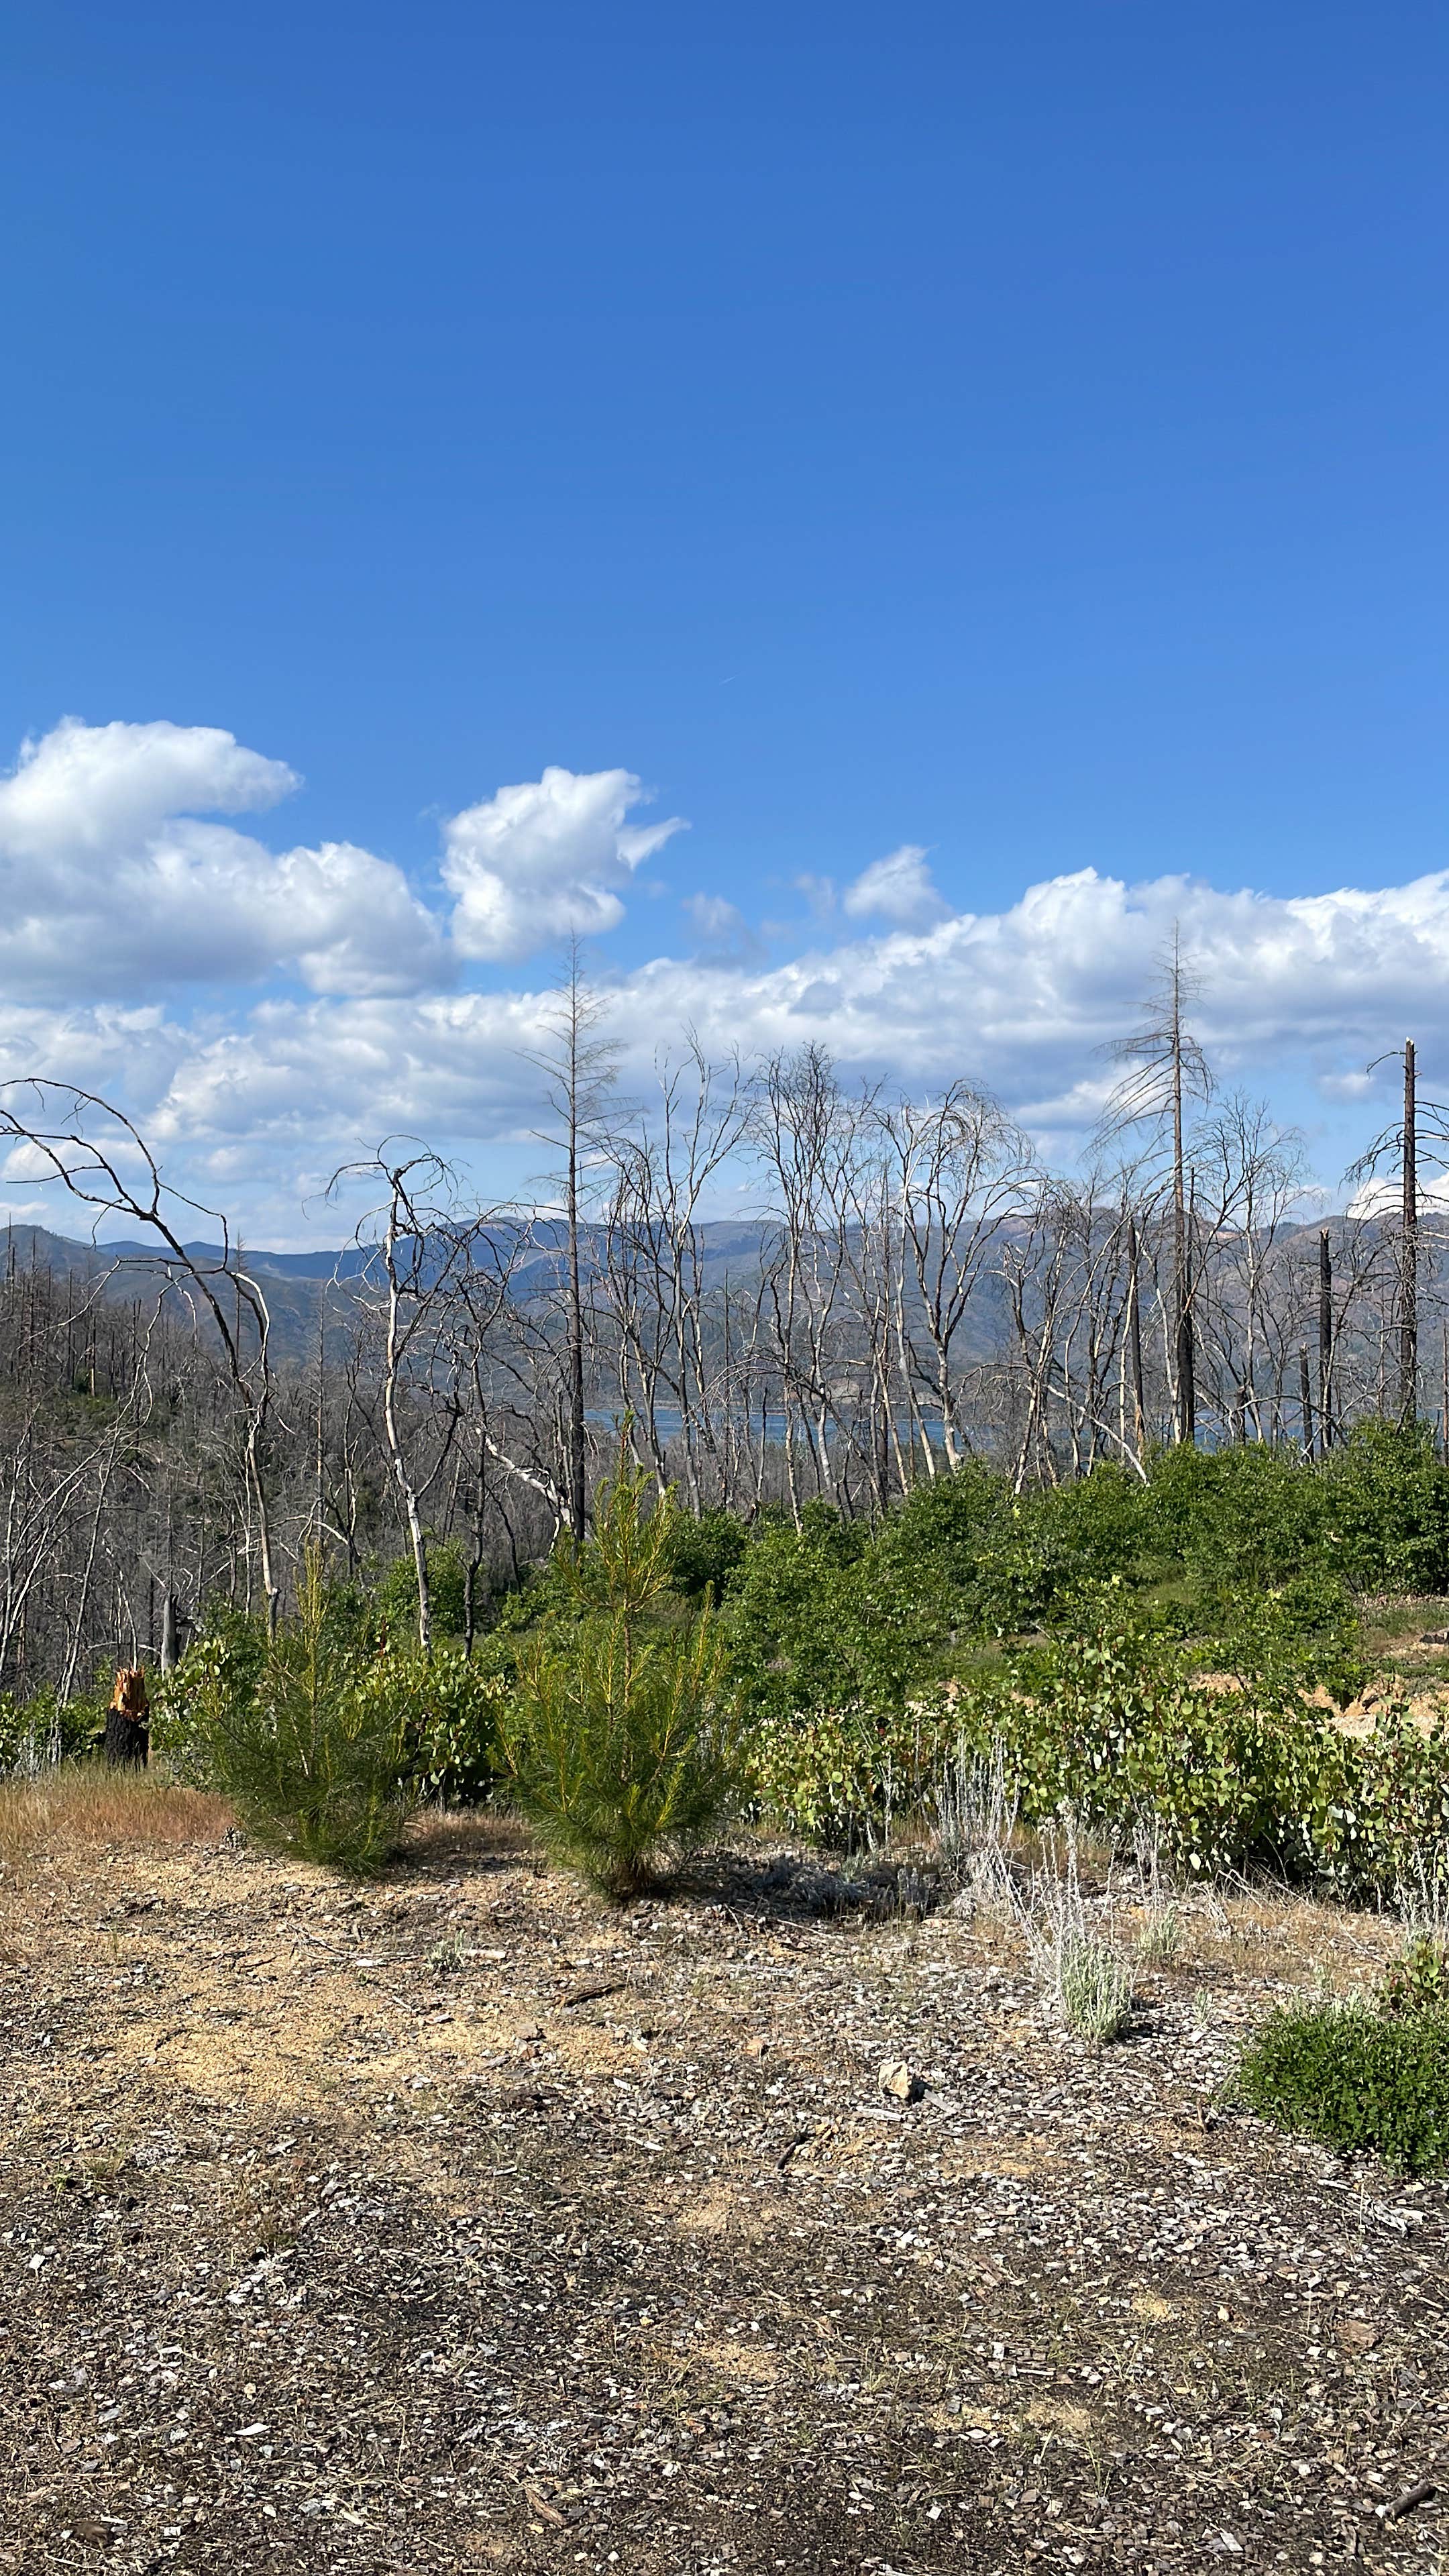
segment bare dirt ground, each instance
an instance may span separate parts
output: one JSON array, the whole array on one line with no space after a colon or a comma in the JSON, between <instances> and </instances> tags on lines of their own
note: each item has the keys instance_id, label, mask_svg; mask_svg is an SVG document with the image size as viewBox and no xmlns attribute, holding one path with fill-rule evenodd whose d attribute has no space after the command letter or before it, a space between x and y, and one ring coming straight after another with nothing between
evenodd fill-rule
<instances>
[{"instance_id":1,"label":"bare dirt ground","mask_svg":"<svg viewBox=\"0 0 1449 2576\"><path fill-rule=\"evenodd\" d=\"M1440 2567L1449 2483L1445 2195L1283 2140L1216 2101L1238 2035L1271 1998L1326 1972L1362 1983L1393 1944L1389 1926L1281 1899L1193 1903L1179 1959L1144 1976L1129 2038L1099 2053L1053 2029L1031 1990L1019 1941L991 1915L866 1920L819 1860L720 1855L668 1901L608 1914L498 1827L427 1828L385 1885L365 1894L242 1849L209 1807L172 1814L151 1848L15 1841L0 1886L1 2250L0 2567L25 2569L640 2571L640 2576L938 2570ZM922 2080L918 2100L881 2095L880 2064L903 2058Z\"/></svg>"}]
</instances>

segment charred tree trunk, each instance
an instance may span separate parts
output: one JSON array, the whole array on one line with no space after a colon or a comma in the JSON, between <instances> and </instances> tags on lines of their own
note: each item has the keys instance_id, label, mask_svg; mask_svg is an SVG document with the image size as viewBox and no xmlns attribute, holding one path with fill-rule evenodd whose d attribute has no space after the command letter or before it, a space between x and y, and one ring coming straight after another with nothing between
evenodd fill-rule
<instances>
[{"instance_id":1,"label":"charred tree trunk","mask_svg":"<svg viewBox=\"0 0 1449 2576\"><path fill-rule=\"evenodd\" d=\"M118 1671L111 1707L107 1715L104 1739L104 1758L109 1768L143 1767L149 1758L149 1708L144 1672L140 1667L132 1667Z\"/></svg>"}]
</instances>

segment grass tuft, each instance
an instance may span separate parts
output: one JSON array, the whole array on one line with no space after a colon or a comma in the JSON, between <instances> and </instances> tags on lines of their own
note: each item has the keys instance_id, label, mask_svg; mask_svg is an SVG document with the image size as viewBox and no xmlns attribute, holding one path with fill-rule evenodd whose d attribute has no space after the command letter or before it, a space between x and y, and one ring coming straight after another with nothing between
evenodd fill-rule
<instances>
[{"instance_id":1,"label":"grass tuft","mask_svg":"<svg viewBox=\"0 0 1449 2576\"><path fill-rule=\"evenodd\" d=\"M58 1768L34 1780L0 1782L0 1866L12 1873L24 1872L52 1852L70 1849L178 1850L218 1839L234 1821L225 1799L180 1785L154 1773L116 1771L95 1763Z\"/></svg>"}]
</instances>

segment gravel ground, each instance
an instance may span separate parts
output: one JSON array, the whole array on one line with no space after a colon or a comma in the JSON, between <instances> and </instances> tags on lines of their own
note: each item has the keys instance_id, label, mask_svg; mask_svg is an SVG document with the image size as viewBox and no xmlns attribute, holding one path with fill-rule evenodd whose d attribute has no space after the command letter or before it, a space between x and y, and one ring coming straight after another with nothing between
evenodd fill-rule
<instances>
[{"instance_id":1,"label":"gravel ground","mask_svg":"<svg viewBox=\"0 0 1449 2576\"><path fill-rule=\"evenodd\" d=\"M1449 2472L1444 2195L1282 2140L1217 2101L1237 2037L1269 1999L1326 1971L1344 1985L1372 1975L1390 1936L1371 1920L1279 1899L1194 1903L1177 1960L1141 1978L1129 2037L1098 2052L1054 2029L1033 1994L1018 1939L988 1910L880 1920L815 1859L717 1856L670 1900L608 1914L498 1828L430 1826L382 1888L362 1894L216 1839L166 1851L59 1850L0 1887L0 2258L4 2264L0 2565L8 2569L616 2569L654 2576L966 2570L1441 2566ZM884 2062L907 2064L918 2099L881 2093Z\"/></svg>"}]
</instances>

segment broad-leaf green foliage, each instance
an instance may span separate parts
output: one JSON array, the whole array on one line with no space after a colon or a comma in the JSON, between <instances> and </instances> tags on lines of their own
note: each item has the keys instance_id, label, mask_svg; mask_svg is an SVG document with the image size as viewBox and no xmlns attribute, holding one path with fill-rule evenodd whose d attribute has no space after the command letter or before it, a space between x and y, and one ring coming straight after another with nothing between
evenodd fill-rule
<instances>
[{"instance_id":1,"label":"broad-leaf green foliage","mask_svg":"<svg viewBox=\"0 0 1449 2576\"><path fill-rule=\"evenodd\" d=\"M63 1703L52 1686L25 1697L9 1692L0 1693L0 1776L28 1776L62 1761L83 1758L94 1750L103 1732L115 1673L109 1664L98 1671L92 1688Z\"/></svg>"},{"instance_id":2,"label":"broad-leaf green foliage","mask_svg":"<svg viewBox=\"0 0 1449 2576\"><path fill-rule=\"evenodd\" d=\"M453 1539L430 1543L426 1558L432 1624L435 1638L462 1637L466 1630L466 1593L468 1568L461 1548ZM392 1558L378 1575L372 1594L372 1612L390 1643L403 1646L416 1637L418 1615L417 1576L411 1553Z\"/></svg>"},{"instance_id":3,"label":"broad-leaf green foliage","mask_svg":"<svg viewBox=\"0 0 1449 2576\"><path fill-rule=\"evenodd\" d=\"M723 1572L722 1606L745 1708L762 1719L826 1713L856 1704L899 1711L935 1678L968 1670L996 1645L1042 1629L1074 1632L1094 1591L1114 1579L1129 1596L1153 1601L1159 1622L1191 1640L1201 1669L1227 1671L1278 1702L1320 1682L1345 1702L1364 1681L1353 1595L1365 1591L1449 1587L1449 1469L1437 1460L1428 1431L1364 1423L1315 1467L1256 1443L1211 1452L1178 1447L1158 1454L1146 1484L1111 1463L1051 1490L1014 1496L1002 1475L977 1460L923 1484L872 1527L844 1521L823 1501L805 1505L799 1529L779 1517L764 1519L727 1549L713 1530L700 1543Z\"/></svg>"},{"instance_id":4,"label":"broad-leaf green foliage","mask_svg":"<svg viewBox=\"0 0 1449 2576\"><path fill-rule=\"evenodd\" d=\"M1392 2014L1362 2004L1323 2003L1290 2005L1271 2015L1243 2052L1237 2088L1247 2106L1281 2127L1313 2136L1345 2152L1372 2150L1401 2173L1435 2173L1449 2163L1449 2014L1440 2008Z\"/></svg>"},{"instance_id":5,"label":"broad-leaf green foliage","mask_svg":"<svg viewBox=\"0 0 1449 2576\"><path fill-rule=\"evenodd\" d=\"M775 1520L756 1530L728 1590L725 1616L733 1669L743 1705L751 1717L786 1717L860 1702L876 1710L901 1707L913 1686L931 1671L935 1652L948 1631L949 1611L939 1567L928 1555L892 1545L861 1522L845 1522L830 1505L813 1501L805 1506L800 1530Z\"/></svg>"},{"instance_id":6,"label":"broad-leaf green foliage","mask_svg":"<svg viewBox=\"0 0 1449 2576\"><path fill-rule=\"evenodd\" d=\"M957 1730L952 1709L936 1699L903 1708L872 1711L857 1702L840 1710L761 1718L751 1731L747 1758L750 1789L761 1808L789 1831L835 1849L853 1850L887 1837L895 1815L908 1816L924 1807L953 1747Z\"/></svg>"},{"instance_id":7,"label":"broad-leaf green foliage","mask_svg":"<svg viewBox=\"0 0 1449 2576\"><path fill-rule=\"evenodd\" d=\"M1229 1676L1262 1706L1289 1710L1302 1705L1305 1693L1321 1688L1342 1708L1363 1689L1371 1669L1363 1653L1359 1615L1350 1592L1337 1574L1311 1569L1304 1574L1260 1587L1220 1586L1206 1598L1197 1621L1199 1633L1192 1650L1199 1668Z\"/></svg>"},{"instance_id":8,"label":"broad-leaf green foliage","mask_svg":"<svg viewBox=\"0 0 1449 2576\"><path fill-rule=\"evenodd\" d=\"M1403 1707L1390 1706L1367 1738L1350 1738L1300 1693L1246 1689L1203 1678L1184 1644L1159 1632L1111 1586L1084 1607L1080 1627L1009 1658L995 1674L960 1692L952 1715L972 1750L1000 1742L1023 1819L1038 1822L1069 1807L1087 1823L1126 1834L1140 1821L1155 1822L1171 1855L1197 1875L1259 1861L1293 1877L1324 1879L1348 1893L1388 1893L1424 1859L1449 1847L1449 1745L1440 1731L1421 1732Z\"/></svg>"},{"instance_id":9,"label":"broad-leaf green foliage","mask_svg":"<svg viewBox=\"0 0 1449 2576\"><path fill-rule=\"evenodd\" d=\"M898 1814L925 1803L933 1779L962 1754L1001 1761L1005 1788L1025 1824L1042 1825L1069 1811L1089 1828L1126 1839L1143 1823L1156 1828L1167 1854L1194 1876L1256 1864L1353 1893L1391 1897L1400 1882L1449 1858L1449 1742L1441 1730L1421 1731L1403 1706L1389 1704L1367 1738L1351 1738L1287 1679L1254 1689L1197 1670L1196 1650L1112 1583L1079 1596L1071 1627L1011 1651L954 1684L928 1689L897 1709L863 1704L759 1720L751 1748L751 1778L761 1804L790 1827L836 1845L870 1841ZM1271 1615L1266 1620L1269 1657L1276 1651Z\"/></svg>"},{"instance_id":10,"label":"broad-leaf green foliage","mask_svg":"<svg viewBox=\"0 0 1449 2576\"><path fill-rule=\"evenodd\" d=\"M1409 1938L1400 1954L1391 1962L1381 1982L1378 1999L1381 2010L1393 2016L1449 2009L1449 1958L1442 1937L1425 1930Z\"/></svg>"},{"instance_id":11,"label":"broad-leaf green foliage","mask_svg":"<svg viewBox=\"0 0 1449 2576\"><path fill-rule=\"evenodd\" d=\"M708 1597L718 1603L745 1554L748 1542L745 1527L733 1514L723 1510L707 1510L695 1515L677 1512L671 1550L670 1577L674 1591L699 1605Z\"/></svg>"},{"instance_id":12,"label":"broad-leaf green foliage","mask_svg":"<svg viewBox=\"0 0 1449 2576\"><path fill-rule=\"evenodd\" d=\"M562 1539L555 1556L555 1604L517 1645L514 1686L499 1725L500 1766L506 1790L554 1853L612 1896L625 1899L648 1888L662 1865L701 1841L727 1810L739 1781L740 1742L727 1675L725 1641L711 1604L691 1610L671 1590L680 1516L672 1493L646 1504L647 1474L621 1472L598 1498L594 1536L580 1548Z\"/></svg>"},{"instance_id":13,"label":"broad-leaf green foliage","mask_svg":"<svg viewBox=\"0 0 1449 2576\"><path fill-rule=\"evenodd\" d=\"M1440 1592L1449 1587L1449 1469L1436 1457L1432 1431L1423 1423L1403 1428L1374 1420L1357 1426L1347 1444L1330 1452L1319 1473L1329 1502L1323 1550L1357 1591Z\"/></svg>"}]
</instances>

